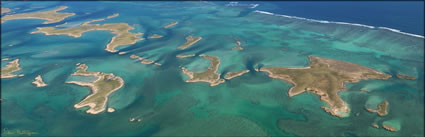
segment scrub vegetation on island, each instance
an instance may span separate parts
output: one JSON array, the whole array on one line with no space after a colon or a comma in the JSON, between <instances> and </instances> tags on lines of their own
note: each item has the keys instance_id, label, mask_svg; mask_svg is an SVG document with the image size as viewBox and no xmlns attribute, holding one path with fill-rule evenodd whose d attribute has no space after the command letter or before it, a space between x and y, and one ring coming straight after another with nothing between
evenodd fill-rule
<instances>
[{"instance_id":1,"label":"scrub vegetation on island","mask_svg":"<svg viewBox=\"0 0 425 137\"><path fill-rule=\"evenodd\" d=\"M74 13L58 13L58 11L60 11L64 10L68 8L67 6L62 6L58 8L57 9L48 11L44 11L29 13L23 13L17 14L7 15L1 18L1 22L3 23L10 20L23 19L40 19L47 20L42 24L47 24L59 22L71 16L73 16L76 14ZM3 13L3 7L2 9L2 15Z\"/></svg>"},{"instance_id":2,"label":"scrub vegetation on island","mask_svg":"<svg viewBox=\"0 0 425 137\"><path fill-rule=\"evenodd\" d=\"M298 95L306 91L310 91L320 96L321 100L327 103L328 106L323 106L322 109L335 116L342 117L346 117L349 115L350 109L348 105L339 97L338 92L345 90L344 83L349 82L354 83L360 81L360 80L377 79L385 80L391 77L391 75L385 74L369 68L360 65L347 62L330 59L319 57L309 56L310 66L298 68L276 67L268 67L260 68L260 71L267 72L269 77L279 79L290 83L294 86L289 90L288 95L291 97Z\"/></svg>"},{"instance_id":3,"label":"scrub vegetation on island","mask_svg":"<svg viewBox=\"0 0 425 137\"><path fill-rule=\"evenodd\" d=\"M21 77L25 75L23 74L11 74L17 72L20 70L21 70L19 62L19 59L15 59L15 60L9 62L6 66L1 69L1 78L6 78Z\"/></svg>"}]
</instances>

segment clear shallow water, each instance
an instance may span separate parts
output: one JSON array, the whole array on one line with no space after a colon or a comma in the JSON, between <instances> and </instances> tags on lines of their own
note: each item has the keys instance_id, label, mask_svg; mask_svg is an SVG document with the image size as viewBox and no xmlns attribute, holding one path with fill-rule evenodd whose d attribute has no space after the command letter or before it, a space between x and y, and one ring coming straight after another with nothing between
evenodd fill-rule
<instances>
[{"instance_id":1,"label":"clear shallow water","mask_svg":"<svg viewBox=\"0 0 425 137\"><path fill-rule=\"evenodd\" d=\"M423 70L424 44L423 39L379 29L337 24L326 24L259 13L248 7L233 7L207 2L168 2L163 3L143 2L2 2L2 7L17 8L16 14L30 7L42 6L53 9L57 6L64 5L70 7L62 12L73 12L78 14L59 23L43 24L41 20L21 20L9 21L2 24L1 58L19 58L24 77L1 80L2 116L2 128L30 130L43 135L57 136L62 135L84 136L91 135L152 135L156 136L173 135L240 135L264 135L281 136L314 135L354 135L361 136L374 135L423 136L423 115L424 85ZM323 111L320 107L325 105L317 95L306 93L290 98L287 93L291 85L282 81L268 78L264 73L252 71L254 66L270 66L303 67L309 64L308 59L310 55L337 59L363 65L395 76L387 81L371 80L346 84L347 91L339 93L343 100L348 103L351 109L350 117L344 118L337 118ZM160 34L165 36L160 39L147 39L119 49L128 53L123 56L104 51L105 46L114 35L106 31L98 31L88 32L79 38L64 36L46 36L42 34L30 34L36 27L53 26L65 23L72 24L105 17L119 12L120 16L98 23L113 23L124 22L135 27L132 31L145 33L144 37L151 34ZM124 87L110 95L107 106L115 108L117 112L94 115L85 114L85 109L75 109L72 107L90 93L89 88L65 83L65 81L77 79L70 76L75 70L75 63L83 63L89 66L89 71L112 73L123 78L125 82ZM207 67L208 62L200 57L195 57L180 59L175 55L192 53L218 56L221 61L218 73L222 74L249 69L251 72L211 88L207 83L184 83L187 78L181 71L180 66L186 67L190 70L199 71ZM387 100L390 104L389 114L385 118L366 111L365 106L376 103L368 101L376 97ZM185 37L190 34L204 37L201 41L186 50L177 50L177 47L185 42ZM384 122L400 126L400 131L394 133L371 127L373 123L380 124ZM133 54L159 62L163 66L145 65L128 57ZM42 88L37 88L30 83L40 74L49 86ZM416 81L403 80L395 78L397 72L418 77ZM234 38L241 39L243 51L232 50L235 45ZM170 29L161 28L173 21L179 21L178 25ZM142 122L136 123L128 122L131 117L143 118ZM370 92L360 92L363 87ZM36 11L43 9L30 9Z\"/></svg>"}]
</instances>

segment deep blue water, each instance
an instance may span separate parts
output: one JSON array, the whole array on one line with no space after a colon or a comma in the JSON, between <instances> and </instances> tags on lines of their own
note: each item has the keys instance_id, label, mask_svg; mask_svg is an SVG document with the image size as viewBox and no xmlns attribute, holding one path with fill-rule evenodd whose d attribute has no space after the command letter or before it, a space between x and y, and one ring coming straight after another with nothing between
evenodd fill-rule
<instances>
[{"instance_id":1,"label":"deep blue water","mask_svg":"<svg viewBox=\"0 0 425 137\"><path fill-rule=\"evenodd\" d=\"M354 2L350 1L338 2L333 1L317 2L296 2L292 1L278 2L257 2L252 1L248 2L239 2L239 4L261 4L253 9L291 16L295 16L319 20L335 21L361 24L379 27L386 27L400 30L406 32L420 35L424 35L424 1L409 1L405 2L395 1L380 2L366 1L360 1ZM229 2L223 2L223 4L227 4Z\"/></svg>"}]
</instances>

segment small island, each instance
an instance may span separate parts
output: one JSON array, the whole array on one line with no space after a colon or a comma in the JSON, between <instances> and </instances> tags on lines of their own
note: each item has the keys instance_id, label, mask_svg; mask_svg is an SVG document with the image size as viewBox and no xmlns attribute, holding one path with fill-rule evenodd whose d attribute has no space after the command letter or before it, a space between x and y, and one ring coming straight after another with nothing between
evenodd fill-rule
<instances>
[{"instance_id":1,"label":"small island","mask_svg":"<svg viewBox=\"0 0 425 137\"><path fill-rule=\"evenodd\" d=\"M164 36L161 35L155 34L147 38L149 39L153 39L162 38Z\"/></svg>"},{"instance_id":2,"label":"small island","mask_svg":"<svg viewBox=\"0 0 425 137\"><path fill-rule=\"evenodd\" d=\"M235 41L237 45L238 46L236 46L232 49L237 50L243 50L242 45L241 47L241 42L237 40L235 40Z\"/></svg>"},{"instance_id":3,"label":"small island","mask_svg":"<svg viewBox=\"0 0 425 137\"><path fill-rule=\"evenodd\" d=\"M251 72L248 70L242 70L244 71L236 72L230 72L226 73L225 77L224 78L224 79L229 80L239 76L241 76L246 73Z\"/></svg>"},{"instance_id":4,"label":"small island","mask_svg":"<svg viewBox=\"0 0 425 137\"><path fill-rule=\"evenodd\" d=\"M145 59L139 56L133 54L129 56L131 57L129 58L133 59L137 59L142 62L139 63L144 64L150 64L155 63L155 61L147 59ZM159 66L162 64L157 63L155 65Z\"/></svg>"},{"instance_id":5,"label":"small island","mask_svg":"<svg viewBox=\"0 0 425 137\"><path fill-rule=\"evenodd\" d=\"M100 30L111 31L115 35L107 45L105 50L109 52L117 52L116 47L134 44L138 41L143 40L145 40L143 38L139 38L140 35L143 35L143 33L134 33L128 31L135 29L126 23L115 23L113 24L102 24L104 25L94 24L95 25L89 24L85 25L74 28L67 28L59 29L52 27L39 27L38 26L37 31L31 32L31 34L38 33L43 33L46 35L66 35L71 36L76 38L81 37L83 33L90 31Z\"/></svg>"},{"instance_id":6,"label":"small island","mask_svg":"<svg viewBox=\"0 0 425 137\"><path fill-rule=\"evenodd\" d=\"M117 13L114 14L105 18L92 20L90 21L85 22L80 26L84 26L89 24L90 23L96 22L103 21L107 19L113 18L119 16L119 14Z\"/></svg>"},{"instance_id":7,"label":"small island","mask_svg":"<svg viewBox=\"0 0 425 137\"><path fill-rule=\"evenodd\" d=\"M123 55L127 53L128 52L120 52L117 54L122 55Z\"/></svg>"},{"instance_id":8,"label":"small island","mask_svg":"<svg viewBox=\"0 0 425 137\"><path fill-rule=\"evenodd\" d=\"M263 67L258 70L267 73L269 77L282 80L290 83L294 86L289 90L288 95L291 97L298 95L307 91L309 91L320 96L320 99L328 104L328 106L323 106L322 109L334 116L342 117L346 117L349 115L350 109L346 103L339 97L338 92L344 90L344 83L347 82L355 83L361 80L376 79L386 80L391 77L391 75L385 74L369 68L359 65L347 62L330 59L319 57L309 56L310 66L297 68L279 67Z\"/></svg>"},{"instance_id":9,"label":"small island","mask_svg":"<svg viewBox=\"0 0 425 137\"><path fill-rule=\"evenodd\" d=\"M1 8L1 14L3 14L11 11L9 8Z\"/></svg>"},{"instance_id":10,"label":"small island","mask_svg":"<svg viewBox=\"0 0 425 137\"><path fill-rule=\"evenodd\" d=\"M19 59L15 59L15 60L9 62L5 67L1 69L1 78L7 78L20 77L24 76L24 74L20 74L16 75L17 74L11 74L20 70L21 70L19 62Z\"/></svg>"},{"instance_id":11,"label":"small island","mask_svg":"<svg viewBox=\"0 0 425 137\"><path fill-rule=\"evenodd\" d=\"M41 76L42 75L38 75L34 80L32 83L33 84L37 87L43 87L47 86L47 84L43 82L43 80Z\"/></svg>"},{"instance_id":12,"label":"small island","mask_svg":"<svg viewBox=\"0 0 425 137\"><path fill-rule=\"evenodd\" d=\"M414 80L416 80L416 77L404 75L402 74L397 74L396 76L401 79Z\"/></svg>"},{"instance_id":13,"label":"small island","mask_svg":"<svg viewBox=\"0 0 425 137\"><path fill-rule=\"evenodd\" d=\"M9 20L24 19L40 19L47 20L42 24L47 24L59 22L71 16L73 16L76 14L74 13L58 13L58 11L60 11L64 10L68 8L67 6L62 6L58 8L57 9L48 11L44 11L29 13L23 13L19 14L7 15L1 18L1 22L3 23ZM2 13L3 15L3 12Z\"/></svg>"},{"instance_id":14,"label":"small island","mask_svg":"<svg viewBox=\"0 0 425 137\"><path fill-rule=\"evenodd\" d=\"M397 129L389 125L383 124L382 127L387 130L392 132L396 132L397 130Z\"/></svg>"},{"instance_id":15,"label":"small island","mask_svg":"<svg viewBox=\"0 0 425 137\"><path fill-rule=\"evenodd\" d=\"M190 79L185 81L187 82L205 82L210 83L210 86L215 86L225 82L224 79L220 79L220 74L217 73L220 63L220 61L218 57L210 56L203 54L200 55L200 56L210 61L210 66L209 66L207 71L203 72L191 72L184 67L182 67L182 69L183 73L187 75L189 78Z\"/></svg>"},{"instance_id":16,"label":"small island","mask_svg":"<svg viewBox=\"0 0 425 137\"><path fill-rule=\"evenodd\" d=\"M190 36L186 37L186 43L178 47L178 49L181 49L182 50L187 48L191 46L196 43L202 39L202 37L192 37L192 35L188 35Z\"/></svg>"},{"instance_id":17,"label":"small island","mask_svg":"<svg viewBox=\"0 0 425 137\"><path fill-rule=\"evenodd\" d=\"M177 21L173 21L175 22L172 22L169 24L163 27L166 29L176 25L177 24L179 23Z\"/></svg>"},{"instance_id":18,"label":"small island","mask_svg":"<svg viewBox=\"0 0 425 137\"><path fill-rule=\"evenodd\" d=\"M388 111L387 111L389 103L387 102L389 101L384 101L377 106L377 110L376 110L369 108L366 107L366 110L373 113L376 113L380 116L384 116L388 114Z\"/></svg>"},{"instance_id":19,"label":"small island","mask_svg":"<svg viewBox=\"0 0 425 137\"><path fill-rule=\"evenodd\" d=\"M189 54L185 55L178 55L175 57L179 58L183 58L192 57L196 55L194 54Z\"/></svg>"},{"instance_id":20,"label":"small island","mask_svg":"<svg viewBox=\"0 0 425 137\"><path fill-rule=\"evenodd\" d=\"M376 128L380 128L379 127L377 124L372 124L372 127Z\"/></svg>"},{"instance_id":21,"label":"small island","mask_svg":"<svg viewBox=\"0 0 425 137\"><path fill-rule=\"evenodd\" d=\"M77 68L77 71L72 74L72 76L93 76L98 78L95 81L91 82L69 81L68 81L64 83L74 84L82 86L86 86L90 88L92 92L91 94L86 97L80 102L79 103L74 105L75 108L90 107L86 112L90 114L97 114L101 112L105 111L105 107L108 100L108 96L112 93L123 87L124 83L124 81L121 77L115 76L115 75L111 73L95 72L87 72L88 66L84 64L80 64Z\"/></svg>"}]
</instances>

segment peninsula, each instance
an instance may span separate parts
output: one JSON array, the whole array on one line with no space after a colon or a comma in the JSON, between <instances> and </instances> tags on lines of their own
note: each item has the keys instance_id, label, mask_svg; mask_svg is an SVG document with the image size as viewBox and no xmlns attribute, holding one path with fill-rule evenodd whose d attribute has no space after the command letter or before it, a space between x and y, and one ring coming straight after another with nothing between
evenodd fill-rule
<instances>
[{"instance_id":1,"label":"peninsula","mask_svg":"<svg viewBox=\"0 0 425 137\"><path fill-rule=\"evenodd\" d=\"M187 48L191 46L202 39L202 37L192 37L192 35L188 35L190 36L186 37L186 43L178 47L178 49L181 49L182 50Z\"/></svg>"},{"instance_id":2,"label":"peninsula","mask_svg":"<svg viewBox=\"0 0 425 137\"><path fill-rule=\"evenodd\" d=\"M384 101L377 106L377 110L376 110L369 108L366 107L366 111L367 110L370 112L376 113L380 116L384 116L388 114L387 109L388 109L388 105L389 105L388 101Z\"/></svg>"},{"instance_id":3,"label":"peninsula","mask_svg":"<svg viewBox=\"0 0 425 137\"><path fill-rule=\"evenodd\" d=\"M338 96L338 92L344 90L344 83L347 82L355 83L361 80L374 79L378 79L385 80L391 77L391 75L385 74L369 68L360 65L347 62L330 59L319 57L309 56L310 66L306 67L298 68L276 67L265 67L258 70L268 73L268 77L279 79L290 83L294 86L289 90L288 95L291 97L298 95L306 91L310 91L320 96L321 100L328 104L328 106L323 106L322 109L335 116L342 117L346 117L349 115L350 109L346 103Z\"/></svg>"},{"instance_id":4,"label":"peninsula","mask_svg":"<svg viewBox=\"0 0 425 137\"><path fill-rule=\"evenodd\" d=\"M134 44L138 41L143 40L145 40L143 38L139 38L140 35L143 35L143 33L134 33L128 31L135 29L126 23L115 23L113 24L105 24L101 25L97 24L91 25L92 24L83 25L78 27L72 28L67 28L59 29L52 27L39 27L38 26L37 31L31 32L31 34L36 33L43 33L46 35L66 35L71 36L76 38L81 37L82 34L89 31L101 30L110 31L115 35L107 45L105 50L109 52L117 52L116 47Z\"/></svg>"},{"instance_id":5,"label":"peninsula","mask_svg":"<svg viewBox=\"0 0 425 137\"><path fill-rule=\"evenodd\" d=\"M90 88L92 92L91 94L86 97L80 102L79 103L74 105L75 108L90 107L86 112L90 114L97 114L101 112L105 111L106 108L105 108L108 98L109 95L114 92L121 88L124 84L124 80L120 77L116 76L115 75L111 73L95 72L87 72L88 66L84 64L79 64L78 68L77 66L77 71L72 74L72 76L93 76L98 78L95 81L91 82L69 81L65 82L66 83L74 84L82 86L86 86Z\"/></svg>"},{"instance_id":6,"label":"peninsula","mask_svg":"<svg viewBox=\"0 0 425 137\"><path fill-rule=\"evenodd\" d=\"M58 8L57 9L48 11L44 11L29 13L25 13L17 14L7 15L1 18L1 22L3 23L9 20L24 19L40 19L47 20L42 24L47 24L59 22L71 16L73 16L76 14L74 13L58 13L58 11L60 11L64 10L68 8L67 6L62 6ZM3 15L3 10L2 13Z\"/></svg>"},{"instance_id":7,"label":"peninsula","mask_svg":"<svg viewBox=\"0 0 425 137\"><path fill-rule=\"evenodd\" d=\"M19 59L15 59L15 60L9 62L5 67L1 69L1 78L7 78L20 77L24 76L24 74L20 74L16 75L17 74L11 74L20 70L21 70L19 62Z\"/></svg>"},{"instance_id":8,"label":"peninsula","mask_svg":"<svg viewBox=\"0 0 425 137\"><path fill-rule=\"evenodd\" d=\"M47 84L43 82L41 75L38 75L34 80L32 83L33 84L37 87L43 87L47 86Z\"/></svg>"},{"instance_id":9,"label":"peninsula","mask_svg":"<svg viewBox=\"0 0 425 137\"><path fill-rule=\"evenodd\" d=\"M210 66L209 66L207 71L201 72L191 72L184 67L182 67L182 69L183 73L187 75L189 78L190 79L185 81L187 82L205 82L210 83L210 86L215 86L217 85L225 82L224 79L220 79L220 74L217 73L220 63L220 61L218 57L210 56L203 54L202 54L198 56L200 56L210 61Z\"/></svg>"}]
</instances>

